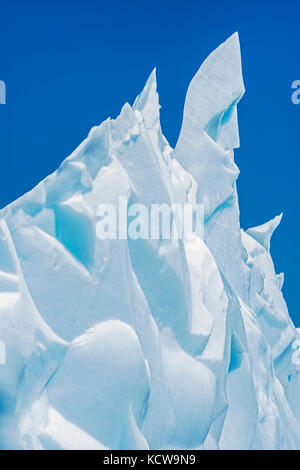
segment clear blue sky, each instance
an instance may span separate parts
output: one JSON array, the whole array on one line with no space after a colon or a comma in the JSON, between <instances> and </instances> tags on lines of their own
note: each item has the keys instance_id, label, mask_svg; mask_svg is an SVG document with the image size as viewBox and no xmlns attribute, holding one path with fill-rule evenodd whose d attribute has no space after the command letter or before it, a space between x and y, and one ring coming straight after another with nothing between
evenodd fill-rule
<instances>
[{"instance_id":1,"label":"clear blue sky","mask_svg":"<svg viewBox=\"0 0 300 470\"><path fill-rule=\"evenodd\" d=\"M76 0L10 1L0 2L0 31L1 47L0 78L7 82L7 106L0 105L0 208L26 192L56 168L60 163L82 140L91 128L109 116L116 117L125 101L132 103L153 67L157 66L158 83L162 110L161 115L163 131L171 144L175 145L180 130L185 93L190 80L208 54L237 29L240 35L246 93L239 107L241 147L236 154L236 160L241 170L238 186L241 210L241 225L246 228L260 224L283 211L284 219L273 239L272 250L277 272L284 271L286 275L284 290L290 313L296 324L300 326L299 295L299 205L300 105L296 106L291 103L291 83L300 77L300 0L272 1L219 0L127 1Z\"/></svg>"}]
</instances>

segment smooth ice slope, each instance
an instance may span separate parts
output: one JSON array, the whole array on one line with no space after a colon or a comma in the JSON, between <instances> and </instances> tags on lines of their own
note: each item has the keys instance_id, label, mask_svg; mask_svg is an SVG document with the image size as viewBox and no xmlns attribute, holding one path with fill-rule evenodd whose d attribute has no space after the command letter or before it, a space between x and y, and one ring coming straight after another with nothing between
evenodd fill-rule
<instances>
[{"instance_id":1,"label":"smooth ice slope","mask_svg":"<svg viewBox=\"0 0 300 470\"><path fill-rule=\"evenodd\" d=\"M234 160L234 151L239 145L237 105L244 92L238 35L234 35L209 56L193 79L187 93L181 132L175 149L171 148L161 132L155 69L132 107L126 103L117 119L109 119L91 130L86 140L48 177L30 192L0 212L0 340L6 343L6 364L0 364L0 448L48 449L300 449L299 365L295 359L299 335L291 321L281 291L284 275L276 275L270 253L270 239L281 217L244 232L240 227L236 182L239 172ZM119 195L149 207L154 203L203 203L205 208L205 237L173 241L140 239L99 240L96 235L97 209L100 203L112 203L118 209Z\"/></svg>"}]
</instances>

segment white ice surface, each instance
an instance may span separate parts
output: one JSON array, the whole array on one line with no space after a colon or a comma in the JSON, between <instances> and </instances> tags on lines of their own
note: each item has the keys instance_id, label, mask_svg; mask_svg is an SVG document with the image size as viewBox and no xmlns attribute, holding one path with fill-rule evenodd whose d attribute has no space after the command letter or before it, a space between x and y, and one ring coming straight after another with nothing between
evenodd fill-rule
<instances>
[{"instance_id":1,"label":"white ice surface","mask_svg":"<svg viewBox=\"0 0 300 470\"><path fill-rule=\"evenodd\" d=\"M54 172L31 191L0 212L0 340L5 343L6 357L0 364L0 449L291 449L300 448L300 367L295 360L299 335L291 320L281 291L284 279L283 273L276 275L270 253L270 239L281 218L244 232L240 227L236 182L239 172L234 160L234 149L239 146L237 105L244 92L238 35L234 34L211 55L200 68L188 89L181 132L175 150L170 147L161 130L155 69L132 107L126 103L117 119L109 119L91 130L87 138ZM191 240L99 240L96 235L97 208L101 202L118 205L119 195L148 207L153 203L203 203L205 207L205 237Z\"/></svg>"}]
</instances>

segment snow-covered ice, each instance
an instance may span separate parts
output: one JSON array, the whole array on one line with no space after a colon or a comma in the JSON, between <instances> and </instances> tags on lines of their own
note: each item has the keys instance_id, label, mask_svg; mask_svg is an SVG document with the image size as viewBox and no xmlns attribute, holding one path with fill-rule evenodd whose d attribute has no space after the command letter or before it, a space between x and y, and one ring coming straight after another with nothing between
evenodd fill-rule
<instances>
[{"instance_id":1,"label":"snow-covered ice","mask_svg":"<svg viewBox=\"0 0 300 470\"><path fill-rule=\"evenodd\" d=\"M31 191L0 211L0 336L2 356L0 362L0 449L300 449L300 363L294 358L300 336L291 320L281 291L285 275L276 274L270 253L271 235L281 221L281 215L259 227L241 230L236 183L239 171L234 161L234 149L239 147L237 105L244 92L238 34L234 34L207 58L191 82L187 94L181 131L176 147L172 150L161 131L155 69L132 107L126 102L117 119L109 119L91 130L84 142L49 176ZM173 240L133 239L99 240L96 234L98 204L113 204L117 209L120 196L148 207L152 204L196 203L204 204L205 237Z\"/></svg>"}]
</instances>

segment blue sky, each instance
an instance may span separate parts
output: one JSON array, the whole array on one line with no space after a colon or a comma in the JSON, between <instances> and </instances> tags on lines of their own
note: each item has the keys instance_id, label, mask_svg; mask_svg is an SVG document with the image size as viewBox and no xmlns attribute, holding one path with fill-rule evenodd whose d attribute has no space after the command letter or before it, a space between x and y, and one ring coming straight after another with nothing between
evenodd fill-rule
<instances>
[{"instance_id":1,"label":"blue sky","mask_svg":"<svg viewBox=\"0 0 300 470\"><path fill-rule=\"evenodd\" d=\"M171 145L175 145L180 129L185 95L188 84L206 56L236 30L240 32L246 93L239 107L241 147L235 154L241 173L238 183L241 212L241 225L246 228L260 224L284 211L284 218L273 238L272 250L277 272L284 271L286 275L284 290L290 313L296 324L300 325L298 286L299 282L299 206L300 106L293 105L291 99L291 85L294 80L300 80L300 2L296 0L282 1L188 1L122 1L70 0L16 1L4 2L0 6L0 31L1 47L0 78L7 83L7 105L0 105L0 207L4 206L30 189L56 168L65 157L83 140L90 128L110 116L116 117L125 101L131 103L142 88L153 67L157 65L157 74L160 97L162 128Z\"/></svg>"}]
</instances>

